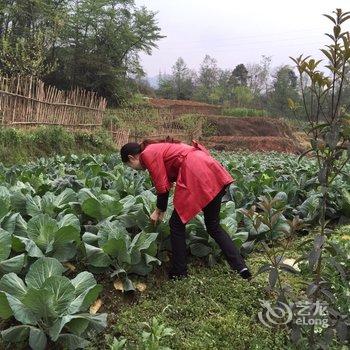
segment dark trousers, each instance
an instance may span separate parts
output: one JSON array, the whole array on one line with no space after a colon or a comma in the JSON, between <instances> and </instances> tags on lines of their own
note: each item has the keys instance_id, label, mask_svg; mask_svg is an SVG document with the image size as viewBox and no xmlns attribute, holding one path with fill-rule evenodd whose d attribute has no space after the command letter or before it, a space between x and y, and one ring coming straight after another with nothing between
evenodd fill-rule
<instances>
[{"instance_id":1,"label":"dark trousers","mask_svg":"<svg viewBox=\"0 0 350 350\"><path fill-rule=\"evenodd\" d=\"M225 192L226 185L211 202L209 202L207 206L203 208L204 218L207 231L213 238L219 246L233 270L239 271L246 267L247 267L243 258L229 236L226 231L224 231L220 225L219 213L220 213L221 200ZM170 229L170 235L172 250L173 262L172 273L183 274L187 273L186 240L185 242L186 230L186 224L182 223L181 219L175 209L174 210L169 221Z\"/></svg>"}]
</instances>

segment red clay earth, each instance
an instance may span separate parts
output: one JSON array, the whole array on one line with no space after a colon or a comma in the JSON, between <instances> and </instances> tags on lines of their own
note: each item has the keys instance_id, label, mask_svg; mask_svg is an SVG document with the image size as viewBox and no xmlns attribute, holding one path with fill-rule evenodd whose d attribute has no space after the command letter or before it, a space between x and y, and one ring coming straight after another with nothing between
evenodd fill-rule
<instances>
[{"instance_id":1,"label":"red clay earth","mask_svg":"<svg viewBox=\"0 0 350 350\"><path fill-rule=\"evenodd\" d=\"M160 109L165 108L174 116L190 113L196 113L199 115L205 115L210 124L214 127L215 132L217 136L201 137L200 141L209 148L232 151L240 150L259 151L276 151L301 154L304 150L288 125L282 119L267 117L230 117L217 115L221 113L221 106L217 106L195 101L183 100L158 99L153 98L149 100L150 105Z\"/></svg>"},{"instance_id":2,"label":"red clay earth","mask_svg":"<svg viewBox=\"0 0 350 350\"><path fill-rule=\"evenodd\" d=\"M240 118L216 116L208 116L208 120L216 130L218 136L202 137L201 140L208 148L231 151L244 150L264 152L269 151L274 151L301 154L304 150L288 125L283 121L277 118L257 117L246 117Z\"/></svg>"},{"instance_id":3,"label":"red clay earth","mask_svg":"<svg viewBox=\"0 0 350 350\"><path fill-rule=\"evenodd\" d=\"M293 137L293 133L289 126L282 120L277 118L269 117L237 117L215 116L208 116L207 118L212 125L214 125L217 131L217 135L222 136L270 136L289 137Z\"/></svg>"},{"instance_id":4,"label":"red clay earth","mask_svg":"<svg viewBox=\"0 0 350 350\"><path fill-rule=\"evenodd\" d=\"M303 149L290 139L286 137L272 136L215 136L213 137L205 138L204 144L209 148L218 150L229 151L248 150L254 152L258 151L263 152L274 151L299 154L303 152Z\"/></svg>"}]
</instances>

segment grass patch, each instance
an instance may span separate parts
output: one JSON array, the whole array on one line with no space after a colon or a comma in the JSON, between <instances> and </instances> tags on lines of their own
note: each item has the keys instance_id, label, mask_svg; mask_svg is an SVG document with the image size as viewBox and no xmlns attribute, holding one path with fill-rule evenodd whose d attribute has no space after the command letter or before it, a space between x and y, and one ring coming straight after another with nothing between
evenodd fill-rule
<instances>
[{"instance_id":1,"label":"grass patch","mask_svg":"<svg viewBox=\"0 0 350 350\"><path fill-rule=\"evenodd\" d=\"M265 110L261 109L241 108L223 108L222 113L224 116L241 117L260 117L268 116L268 112Z\"/></svg>"},{"instance_id":2,"label":"grass patch","mask_svg":"<svg viewBox=\"0 0 350 350\"><path fill-rule=\"evenodd\" d=\"M291 348L284 328L276 328L272 330L261 324L258 318L258 312L262 310L259 299L265 299L269 297L264 288L262 282L267 276L259 276L257 280L250 283L240 278L229 266L225 260L211 268L200 266L196 263L190 263L189 268L190 277L177 281L166 280L162 284L156 283L155 274L150 275L147 280L148 292L141 294L138 303L134 305L127 305L121 309L115 321L115 325L107 337L108 341L113 337L126 337L128 345L127 349L142 349L141 333L145 329L141 322L149 322L153 317L157 317L160 322L173 329L175 336L164 338L162 345L171 347L171 349L284 349ZM253 271L256 272L260 263L253 259L248 261Z\"/></svg>"},{"instance_id":3,"label":"grass patch","mask_svg":"<svg viewBox=\"0 0 350 350\"><path fill-rule=\"evenodd\" d=\"M109 133L105 131L101 130L94 133L90 133L81 131L71 132L59 126L44 126L29 130L9 128L0 128L0 162L6 165L18 164L26 163L41 157L48 157L56 155L67 155L73 153L77 154L92 153L106 153L115 151L114 145Z\"/></svg>"}]
</instances>

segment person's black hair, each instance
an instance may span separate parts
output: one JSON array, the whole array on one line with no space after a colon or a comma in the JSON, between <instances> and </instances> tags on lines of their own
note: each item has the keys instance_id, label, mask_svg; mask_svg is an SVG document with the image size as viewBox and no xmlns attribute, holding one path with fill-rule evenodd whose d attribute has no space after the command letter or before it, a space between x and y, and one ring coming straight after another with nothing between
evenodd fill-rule
<instances>
[{"instance_id":1,"label":"person's black hair","mask_svg":"<svg viewBox=\"0 0 350 350\"><path fill-rule=\"evenodd\" d=\"M131 142L126 144L121 147L120 152L121 158L123 163L125 163L129 161L128 155L133 155L133 156L138 154L141 153L141 146L140 144L135 142Z\"/></svg>"},{"instance_id":2,"label":"person's black hair","mask_svg":"<svg viewBox=\"0 0 350 350\"><path fill-rule=\"evenodd\" d=\"M143 140L140 144L135 142L128 143L122 146L120 153L122 161L123 162L125 163L129 161L128 155L136 155L142 152L149 144L158 143L180 143L183 141L175 139L169 136L168 136L164 139L147 139Z\"/></svg>"}]
</instances>

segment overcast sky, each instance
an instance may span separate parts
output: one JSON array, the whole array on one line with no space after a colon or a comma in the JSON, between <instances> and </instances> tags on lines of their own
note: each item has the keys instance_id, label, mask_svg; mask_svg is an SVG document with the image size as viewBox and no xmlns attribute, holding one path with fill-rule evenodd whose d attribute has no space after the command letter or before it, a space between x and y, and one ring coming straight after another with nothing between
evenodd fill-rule
<instances>
[{"instance_id":1,"label":"overcast sky","mask_svg":"<svg viewBox=\"0 0 350 350\"><path fill-rule=\"evenodd\" d=\"M273 0L135 0L137 6L145 5L149 9L158 12L157 17L159 25L165 38L161 39L158 44L159 48L154 50L152 56L141 54L141 59L144 69L150 77L157 76L159 72L170 73L172 66L178 57L182 57L190 68L197 69L206 53L215 58L221 68L233 68L240 63L258 63L263 55L272 56L272 65L291 64L290 56L294 57L303 53L312 55L316 58L322 58L319 48L330 41L323 33L332 31L331 21L322 16L323 12L328 14L336 8L341 8L345 11L350 11L350 0L297 0L291 1ZM350 30L348 23L346 29Z\"/></svg>"}]
</instances>

